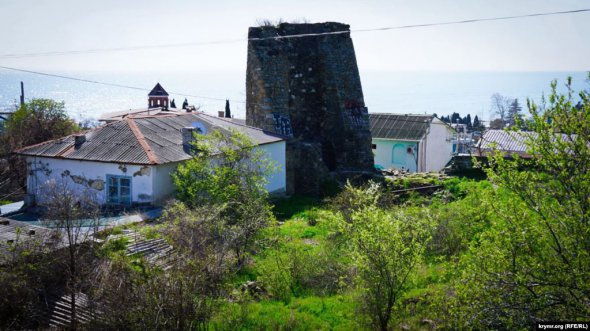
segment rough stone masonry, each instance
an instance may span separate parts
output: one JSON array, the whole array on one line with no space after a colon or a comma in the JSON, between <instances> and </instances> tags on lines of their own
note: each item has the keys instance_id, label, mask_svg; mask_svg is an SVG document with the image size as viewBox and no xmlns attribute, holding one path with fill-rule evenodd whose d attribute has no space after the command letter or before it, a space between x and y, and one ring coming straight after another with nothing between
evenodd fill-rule
<instances>
[{"instance_id":1,"label":"rough stone masonry","mask_svg":"<svg viewBox=\"0 0 590 331\"><path fill-rule=\"evenodd\" d=\"M297 24L283 23L276 26L250 27L249 34L246 87L247 95L246 124L291 137L287 144L287 187L290 192L320 195L322 184L330 174L347 174L370 173L374 171L374 166L367 108L364 103L363 94L349 25L329 22L313 24ZM292 35L325 33L340 32L344 33L288 38L273 38Z\"/></svg>"}]
</instances>

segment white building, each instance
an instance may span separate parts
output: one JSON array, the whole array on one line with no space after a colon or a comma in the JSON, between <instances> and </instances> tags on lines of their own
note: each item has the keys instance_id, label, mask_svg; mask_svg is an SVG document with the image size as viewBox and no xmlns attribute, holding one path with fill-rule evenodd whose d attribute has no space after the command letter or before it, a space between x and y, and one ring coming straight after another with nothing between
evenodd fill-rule
<instances>
[{"instance_id":1,"label":"white building","mask_svg":"<svg viewBox=\"0 0 590 331\"><path fill-rule=\"evenodd\" d=\"M17 153L26 157L28 170L27 185L27 193L38 202L43 202L42 188L44 184L51 179L64 180L80 190L90 188L95 191L98 201L102 204L124 205L145 204L159 204L174 194L174 186L170 175L180 163L191 158L189 143L193 131L204 134L213 129L226 130L236 130L244 134L257 144L280 169L269 177L267 187L269 192L284 192L286 188L285 163L285 141L282 136L264 132L259 129L240 124L234 120L216 117L197 112L173 112L161 111L150 115L130 115L81 134L77 134L20 149Z\"/></svg>"},{"instance_id":2,"label":"white building","mask_svg":"<svg viewBox=\"0 0 590 331\"><path fill-rule=\"evenodd\" d=\"M375 165L377 168L384 169L394 168L407 170L411 172L421 172L440 171L446 166L453 156L453 138L456 134L455 130L439 119L432 115L388 114L376 114L369 114Z\"/></svg>"}]
</instances>

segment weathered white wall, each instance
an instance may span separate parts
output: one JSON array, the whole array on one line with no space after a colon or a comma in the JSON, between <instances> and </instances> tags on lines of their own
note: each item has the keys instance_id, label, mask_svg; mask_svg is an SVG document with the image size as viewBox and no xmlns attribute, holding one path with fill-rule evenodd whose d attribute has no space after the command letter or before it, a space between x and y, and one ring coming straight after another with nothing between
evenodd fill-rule
<instances>
[{"instance_id":1,"label":"weathered white wall","mask_svg":"<svg viewBox=\"0 0 590 331\"><path fill-rule=\"evenodd\" d=\"M154 197L153 202L156 204L163 204L166 200L174 197L175 187L172 180L171 175L176 169L179 163L169 163L171 164L166 164L155 166L154 167L153 183L154 191Z\"/></svg>"},{"instance_id":2,"label":"weathered white wall","mask_svg":"<svg viewBox=\"0 0 590 331\"><path fill-rule=\"evenodd\" d=\"M417 168L417 164L416 160L417 156L416 151L417 142L409 141L390 140L386 139L372 138L372 144L376 145L376 149L373 149L375 165L387 169L392 168L399 169L403 168L412 172L416 172ZM413 154L407 153L407 148L412 148L414 152ZM394 153L394 148L395 150L395 156Z\"/></svg>"},{"instance_id":3,"label":"weathered white wall","mask_svg":"<svg viewBox=\"0 0 590 331\"><path fill-rule=\"evenodd\" d=\"M28 170L27 183L27 193L36 195L36 202L43 202L43 188L48 180L53 179L57 182L65 181L73 189L83 192L87 186L88 180L94 181L94 187L100 187L99 181L103 182L102 189L91 189L92 195L96 197L97 201L103 205L106 201L106 194L107 190L106 175L126 176L131 177L131 186L132 202L139 203L152 202L153 194L153 190L152 177L154 172L152 166L127 165L98 162L36 157L27 157L27 166ZM76 180L80 181L81 178L84 182L76 184Z\"/></svg>"},{"instance_id":4,"label":"weathered white wall","mask_svg":"<svg viewBox=\"0 0 590 331\"><path fill-rule=\"evenodd\" d=\"M100 204L106 203L107 186L106 179L107 175L126 176L131 177L132 203L147 203L160 204L173 196L175 188L170 174L175 171L179 163L174 163L152 166L125 165L121 164L37 157L27 157L28 170L27 187L27 193L35 195L38 203L43 203L43 186L48 180L53 179L57 181L65 180L68 185L82 193L86 188L89 180L94 181L94 186L97 186L97 182L102 181L102 188L90 190ZM285 151L286 145L284 141L259 146L276 166L276 171L270 175L266 187L269 192L274 193L284 192L286 188L285 160ZM73 180L84 180L80 185ZM68 175L62 177L67 171Z\"/></svg>"},{"instance_id":5,"label":"weathered white wall","mask_svg":"<svg viewBox=\"0 0 590 331\"><path fill-rule=\"evenodd\" d=\"M452 158L453 147L452 138L454 132L453 129L438 119L434 118L426 138L426 148L425 171L439 171L443 169Z\"/></svg>"},{"instance_id":6,"label":"weathered white wall","mask_svg":"<svg viewBox=\"0 0 590 331\"><path fill-rule=\"evenodd\" d=\"M269 159L273 162L275 167L275 171L269 176L268 181L266 188L270 193L278 193L286 191L286 141L280 141L278 142L272 143L259 146L260 149L264 151Z\"/></svg>"}]
</instances>

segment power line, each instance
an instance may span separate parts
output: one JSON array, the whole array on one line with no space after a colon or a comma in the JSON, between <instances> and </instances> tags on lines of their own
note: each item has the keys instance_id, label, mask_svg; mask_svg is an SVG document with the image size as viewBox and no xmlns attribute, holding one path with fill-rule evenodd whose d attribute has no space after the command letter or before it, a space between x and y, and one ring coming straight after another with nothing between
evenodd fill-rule
<instances>
[{"instance_id":1,"label":"power line","mask_svg":"<svg viewBox=\"0 0 590 331\"><path fill-rule=\"evenodd\" d=\"M89 83L115 87L122 88L144 91L151 91L151 89L127 85L106 82L86 79L47 73L35 71L4 66L0 66L0 69L10 70L15 71L58 78ZM172 94L188 97L220 101L224 101L228 99L223 98L219 98L187 94L183 93L171 92L169 93ZM236 100L231 100L229 101L240 103L245 103L244 101Z\"/></svg>"},{"instance_id":2,"label":"power line","mask_svg":"<svg viewBox=\"0 0 590 331\"><path fill-rule=\"evenodd\" d=\"M3 66L0 66L0 69L4 69L40 75L52 77L77 81L88 83L97 84L114 87L138 90L143 91L151 91L151 89L113 83L92 80L61 75L45 73L36 71L15 68ZM205 99L220 101L224 101L228 99L226 99L202 96L198 95L185 94L181 93L171 92L169 93L172 94L183 96ZM421 121L415 120L405 119L405 122L420 123L424 125L425 121ZM247 102L239 100L230 100L230 101L238 103L247 104ZM430 124L443 125L450 125L444 122L442 123L432 123ZM265 106L267 104L256 103L250 103L254 105ZM376 114L382 114L387 115L387 113L373 113ZM399 113L394 115L400 115Z\"/></svg>"},{"instance_id":3,"label":"power line","mask_svg":"<svg viewBox=\"0 0 590 331\"><path fill-rule=\"evenodd\" d=\"M466 24L481 22L497 21L546 16L549 16L590 12L590 8L573 10L548 12L506 16L487 18L480 18L464 20L428 23L405 25L385 27L338 31L318 33L288 35L267 37L210 41L166 44L108 48L99 48L82 50L62 51L55 51L31 53L0 54L0 58L20 58L31 57L54 56L82 54L91 54L111 52L132 51L153 49L172 48L233 43L249 41L255 41L274 40L309 37L329 35L336 35L350 33L356 33L384 31L418 28L440 26Z\"/></svg>"},{"instance_id":4,"label":"power line","mask_svg":"<svg viewBox=\"0 0 590 331\"><path fill-rule=\"evenodd\" d=\"M0 66L0 69L4 69L52 77L70 80L102 85L114 87L138 90L143 91L150 91L152 89L112 83L92 80L61 75L45 73L41 72L23 69L8 67L4 66ZM211 97L195 95L173 92L169 92L172 94L183 96L219 101L229 100L232 102L244 104L248 104L246 101ZM412 120L406 119L403 121L407 122L424 124L426 121ZM456 123L448 123L441 120L442 123L430 123L434 125L444 125L449 126ZM380 113L373 113L371 114L394 115L404 115L404 114ZM249 103L252 105L267 106L267 104L255 103ZM405 114L409 116L416 115L421 117L421 114ZM423 114L427 116L432 114Z\"/></svg>"}]
</instances>

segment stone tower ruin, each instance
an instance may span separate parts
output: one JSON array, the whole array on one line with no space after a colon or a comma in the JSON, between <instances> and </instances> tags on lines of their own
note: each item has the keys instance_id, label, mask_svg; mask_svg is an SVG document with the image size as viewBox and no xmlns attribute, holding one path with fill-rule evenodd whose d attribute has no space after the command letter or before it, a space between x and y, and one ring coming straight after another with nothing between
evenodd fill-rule
<instances>
[{"instance_id":1,"label":"stone tower ruin","mask_svg":"<svg viewBox=\"0 0 590 331\"><path fill-rule=\"evenodd\" d=\"M329 22L313 24L295 24L285 23L274 26L250 27L249 34L246 86L247 95L246 124L291 137L287 144L287 186L292 193L320 194L322 184L328 177L328 173L347 174L372 172L374 165L368 119L368 111L365 105L354 49L348 25ZM309 35L289 38L280 38L291 35Z\"/></svg>"}]
</instances>

